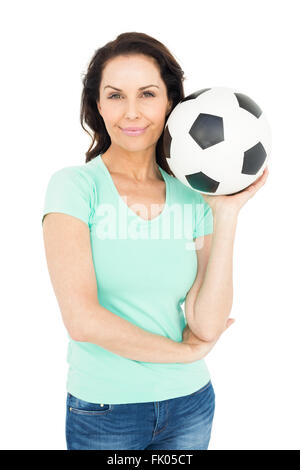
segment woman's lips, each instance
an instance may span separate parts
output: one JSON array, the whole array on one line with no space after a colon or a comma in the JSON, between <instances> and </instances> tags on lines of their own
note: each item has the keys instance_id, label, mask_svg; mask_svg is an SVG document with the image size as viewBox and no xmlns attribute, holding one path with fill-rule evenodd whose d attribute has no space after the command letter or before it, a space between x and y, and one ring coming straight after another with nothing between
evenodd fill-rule
<instances>
[{"instance_id":1,"label":"woman's lips","mask_svg":"<svg viewBox=\"0 0 300 470\"><path fill-rule=\"evenodd\" d=\"M129 136L138 136L142 134L146 131L147 127L142 129L136 130L130 130L122 129L120 128L124 134L128 135Z\"/></svg>"}]
</instances>

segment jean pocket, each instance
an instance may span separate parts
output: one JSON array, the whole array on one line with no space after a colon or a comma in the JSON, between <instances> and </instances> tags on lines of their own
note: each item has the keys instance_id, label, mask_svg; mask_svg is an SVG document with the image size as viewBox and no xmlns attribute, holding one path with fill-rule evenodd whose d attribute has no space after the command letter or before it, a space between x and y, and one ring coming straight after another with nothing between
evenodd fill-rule
<instances>
[{"instance_id":1,"label":"jean pocket","mask_svg":"<svg viewBox=\"0 0 300 470\"><path fill-rule=\"evenodd\" d=\"M85 401L74 396L68 393L68 409L70 413L80 414L85 416L89 415L91 416L108 414L107 413L113 410L113 404L98 403L94 403Z\"/></svg>"}]
</instances>

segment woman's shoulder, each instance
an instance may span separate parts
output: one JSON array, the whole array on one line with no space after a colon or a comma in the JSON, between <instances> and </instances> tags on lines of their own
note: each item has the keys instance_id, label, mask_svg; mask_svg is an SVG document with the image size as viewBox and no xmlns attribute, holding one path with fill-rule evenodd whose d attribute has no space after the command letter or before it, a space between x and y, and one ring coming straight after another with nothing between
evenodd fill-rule
<instances>
[{"instance_id":1,"label":"woman's shoulder","mask_svg":"<svg viewBox=\"0 0 300 470\"><path fill-rule=\"evenodd\" d=\"M58 169L51 174L47 185L44 200L43 219L47 212L62 212L79 218L90 225L94 210L96 193L95 188L95 183L93 177L92 165L84 164L79 165L72 165L64 166Z\"/></svg>"},{"instance_id":2,"label":"woman's shoulder","mask_svg":"<svg viewBox=\"0 0 300 470\"><path fill-rule=\"evenodd\" d=\"M96 159L97 157L84 164L70 165L64 166L54 171L50 176L50 180L55 180L59 182L69 182L74 184L85 189L92 187L101 177L102 173L101 168Z\"/></svg>"}]
</instances>

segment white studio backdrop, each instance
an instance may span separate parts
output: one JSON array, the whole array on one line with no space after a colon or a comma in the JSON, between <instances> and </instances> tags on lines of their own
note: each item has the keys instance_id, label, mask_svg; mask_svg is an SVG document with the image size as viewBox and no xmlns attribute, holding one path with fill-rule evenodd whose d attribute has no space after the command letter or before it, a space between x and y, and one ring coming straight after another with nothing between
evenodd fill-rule
<instances>
[{"instance_id":1,"label":"white studio backdrop","mask_svg":"<svg viewBox=\"0 0 300 470\"><path fill-rule=\"evenodd\" d=\"M67 335L49 277L44 250L41 221L44 195L50 174L65 166L83 164L90 141L79 124L81 76L95 50L122 32L131 31L144 32L157 38L167 46L181 65L187 78L184 84L186 95L201 88L216 86L232 87L252 97L267 114L273 133L272 152L269 163L269 177L264 187L240 210L234 249L234 298L231 316L237 321L222 337L206 358L216 395L216 407L209 450L300 449L299 422L300 417L299 400L300 389L299 370L299 224L297 220L299 200L299 89L298 46L300 39L296 1L209 1L196 0L183 3L166 0L143 4L135 0L130 2L72 1L12 1L1 4L1 148L2 181L1 186L2 239L1 246L1 386L0 390L1 408L0 449L65 449L65 420Z\"/></svg>"}]
</instances>

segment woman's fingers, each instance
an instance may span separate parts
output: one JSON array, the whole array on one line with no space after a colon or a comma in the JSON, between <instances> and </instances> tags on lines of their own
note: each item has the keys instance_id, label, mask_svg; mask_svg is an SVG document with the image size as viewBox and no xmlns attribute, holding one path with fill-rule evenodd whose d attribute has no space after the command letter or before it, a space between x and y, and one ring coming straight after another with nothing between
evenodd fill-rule
<instances>
[{"instance_id":1,"label":"woman's fingers","mask_svg":"<svg viewBox=\"0 0 300 470\"><path fill-rule=\"evenodd\" d=\"M226 329L230 326L235 322L235 319L231 318L227 320L225 329Z\"/></svg>"},{"instance_id":2,"label":"woman's fingers","mask_svg":"<svg viewBox=\"0 0 300 470\"><path fill-rule=\"evenodd\" d=\"M250 192L253 192L253 196L257 191L257 190L261 188L265 183L269 173L268 167L266 166L263 173L262 174L257 181L252 184L249 189L250 189Z\"/></svg>"}]
</instances>

